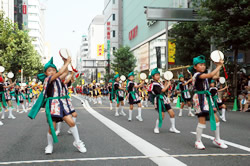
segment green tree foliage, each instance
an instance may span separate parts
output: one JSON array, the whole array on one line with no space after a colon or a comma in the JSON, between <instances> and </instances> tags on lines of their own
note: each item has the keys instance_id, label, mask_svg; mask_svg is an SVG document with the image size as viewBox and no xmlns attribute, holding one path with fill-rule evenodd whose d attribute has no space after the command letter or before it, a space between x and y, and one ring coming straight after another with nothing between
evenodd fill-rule
<instances>
[{"instance_id":1,"label":"green tree foliage","mask_svg":"<svg viewBox=\"0 0 250 166\"><path fill-rule=\"evenodd\" d=\"M130 48L126 46L127 47L122 47L115 51L114 54L114 60L111 67L113 70L113 71L117 72L121 75L123 75L127 76L130 72L134 71L134 69L136 66L136 59L134 55L130 52Z\"/></svg>"},{"instance_id":2,"label":"green tree foliage","mask_svg":"<svg viewBox=\"0 0 250 166\"><path fill-rule=\"evenodd\" d=\"M209 57L210 53L210 38L206 34L202 32L199 26L199 23L195 22L180 22L182 23L175 24L173 28L171 30L169 34L173 38L172 43L173 41L176 45L176 53L175 55L177 64L185 65L189 65L192 64L192 61L194 57L201 55L201 54L207 56L205 57Z\"/></svg>"},{"instance_id":3,"label":"green tree foliage","mask_svg":"<svg viewBox=\"0 0 250 166\"><path fill-rule=\"evenodd\" d=\"M35 75L42 71L43 67L41 63L41 57L40 57L32 44L32 40L29 36L27 31L22 30L18 29L18 25L17 24L13 24L8 18L4 18L2 13L1 15L0 13L0 65L5 67L6 72L10 72L10 71L14 73L16 77L20 75L19 70L23 68L24 76L27 76L26 77Z\"/></svg>"}]
</instances>

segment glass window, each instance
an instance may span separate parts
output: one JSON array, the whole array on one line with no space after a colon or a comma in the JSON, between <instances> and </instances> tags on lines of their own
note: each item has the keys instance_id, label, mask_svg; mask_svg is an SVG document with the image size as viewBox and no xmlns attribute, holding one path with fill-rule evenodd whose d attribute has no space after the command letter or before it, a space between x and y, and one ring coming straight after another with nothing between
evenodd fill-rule
<instances>
[{"instance_id":1,"label":"glass window","mask_svg":"<svg viewBox=\"0 0 250 166\"><path fill-rule=\"evenodd\" d=\"M113 0L113 4L115 4L115 0Z\"/></svg>"},{"instance_id":2,"label":"glass window","mask_svg":"<svg viewBox=\"0 0 250 166\"><path fill-rule=\"evenodd\" d=\"M112 17L113 21L115 21L115 14L113 14Z\"/></svg>"},{"instance_id":3,"label":"glass window","mask_svg":"<svg viewBox=\"0 0 250 166\"><path fill-rule=\"evenodd\" d=\"M115 37L115 31L113 31L113 37Z\"/></svg>"}]
</instances>

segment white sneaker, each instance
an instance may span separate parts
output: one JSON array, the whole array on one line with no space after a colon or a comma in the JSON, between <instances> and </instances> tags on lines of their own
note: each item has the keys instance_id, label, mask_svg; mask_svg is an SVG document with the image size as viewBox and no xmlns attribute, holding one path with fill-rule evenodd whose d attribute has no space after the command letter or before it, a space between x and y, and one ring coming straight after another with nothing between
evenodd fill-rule
<instances>
[{"instance_id":1,"label":"white sneaker","mask_svg":"<svg viewBox=\"0 0 250 166\"><path fill-rule=\"evenodd\" d=\"M182 112L179 112L179 115L177 116L181 117L182 116Z\"/></svg>"},{"instance_id":2,"label":"white sneaker","mask_svg":"<svg viewBox=\"0 0 250 166\"><path fill-rule=\"evenodd\" d=\"M20 112L18 108L17 110L18 114Z\"/></svg>"},{"instance_id":3,"label":"white sneaker","mask_svg":"<svg viewBox=\"0 0 250 166\"><path fill-rule=\"evenodd\" d=\"M120 115L125 116L126 116L126 114L123 110L122 112L121 110Z\"/></svg>"},{"instance_id":4,"label":"white sneaker","mask_svg":"<svg viewBox=\"0 0 250 166\"><path fill-rule=\"evenodd\" d=\"M26 113L29 111L25 110L23 111Z\"/></svg>"},{"instance_id":5,"label":"white sneaker","mask_svg":"<svg viewBox=\"0 0 250 166\"><path fill-rule=\"evenodd\" d=\"M68 134L72 134L71 130L70 129L66 132L68 132Z\"/></svg>"},{"instance_id":6,"label":"white sneaker","mask_svg":"<svg viewBox=\"0 0 250 166\"><path fill-rule=\"evenodd\" d=\"M128 120L130 123L132 120L132 118L129 117Z\"/></svg>"},{"instance_id":7,"label":"white sneaker","mask_svg":"<svg viewBox=\"0 0 250 166\"><path fill-rule=\"evenodd\" d=\"M51 154L52 154L53 150L53 146L51 145L47 145L45 149L45 154L48 154L46 155Z\"/></svg>"},{"instance_id":8,"label":"white sneaker","mask_svg":"<svg viewBox=\"0 0 250 166\"><path fill-rule=\"evenodd\" d=\"M142 121L143 121L142 117L140 116L136 116L136 119L141 122Z\"/></svg>"},{"instance_id":9,"label":"white sneaker","mask_svg":"<svg viewBox=\"0 0 250 166\"><path fill-rule=\"evenodd\" d=\"M154 132L155 134L159 134L160 133L159 128L154 128Z\"/></svg>"},{"instance_id":10,"label":"white sneaker","mask_svg":"<svg viewBox=\"0 0 250 166\"><path fill-rule=\"evenodd\" d=\"M225 117L221 116L220 117L223 122L227 122L226 121Z\"/></svg>"},{"instance_id":11,"label":"white sneaker","mask_svg":"<svg viewBox=\"0 0 250 166\"><path fill-rule=\"evenodd\" d=\"M9 115L8 118L11 119L15 119L17 118L13 115Z\"/></svg>"},{"instance_id":12,"label":"white sneaker","mask_svg":"<svg viewBox=\"0 0 250 166\"><path fill-rule=\"evenodd\" d=\"M112 111L112 107L110 107L110 111Z\"/></svg>"},{"instance_id":13,"label":"white sneaker","mask_svg":"<svg viewBox=\"0 0 250 166\"><path fill-rule=\"evenodd\" d=\"M180 131L175 128L171 127L169 131L173 133L180 133Z\"/></svg>"},{"instance_id":14,"label":"white sneaker","mask_svg":"<svg viewBox=\"0 0 250 166\"><path fill-rule=\"evenodd\" d=\"M201 141L196 141L195 144L195 148L199 150L205 150L205 147Z\"/></svg>"},{"instance_id":15,"label":"white sneaker","mask_svg":"<svg viewBox=\"0 0 250 166\"><path fill-rule=\"evenodd\" d=\"M190 112L188 115L188 116L192 117L196 116L194 114Z\"/></svg>"},{"instance_id":16,"label":"white sneaker","mask_svg":"<svg viewBox=\"0 0 250 166\"><path fill-rule=\"evenodd\" d=\"M85 145L81 140L79 142L75 142L74 140L73 145L82 153L83 153L87 152L87 148L86 150Z\"/></svg>"},{"instance_id":17,"label":"white sneaker","mask_svg":"<svg viewBox=\"0 0 250 166\"><path fill-rule=\"evenodd\" d=\"M5 115L3 114L2 113L1 119L4 120L5 119Z\"/></svg>"},{"instance_id":18,"label":"white sneaker","mask_svg":"<svg viewBox=\"0 0 250 166\"><path fill-rule=\"evenodd\" d=\"M226 149L229 147L221 140L215 140L214 138L213 143L213 144L217 146L218 147L223 148L221 149Z\"/></svg>"},{"instance_id":19,"label":"white sneaker","mask_svg":"<svg viewBox=\"0 0 250 166\"><path fill-rule=\"evenodd\" d=\"M118 111L117 113L116 111L115 116L118 117L119 115Z\"/></svg>"},{"instance_id":20,"label":"white sneaker","mask_svg":"<svg viewBox=\"0 0 250 166\"><path fill-rule=\"evenodd\" d=\"M0 126L4 125L3 124L1 120L0 122Z\"/></svg>"},{"instance_id":21,"label":"white sneaker","mask_svg":"<svg viewBox=\"0 0 250 166\"><path fill-rule=\"evenodd\" d=\"M56 132L56 136L57 136L61 133L60 132L59 130L56 130L55 134Z\"/></svg>"}]
</instances>

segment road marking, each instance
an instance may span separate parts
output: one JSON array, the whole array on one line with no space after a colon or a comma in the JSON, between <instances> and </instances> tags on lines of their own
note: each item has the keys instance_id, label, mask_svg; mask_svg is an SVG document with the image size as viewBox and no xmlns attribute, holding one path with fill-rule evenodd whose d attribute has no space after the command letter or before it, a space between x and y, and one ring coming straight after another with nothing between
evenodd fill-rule
<instances>
[{"instance_id":1,"label":"road marking","mask_svg":"<svg viewBox=\"0 0 250 166\"><path fill-rule=\"evenodd\" d=\"M20 161L0 162L0 165L23 164L41 163L45 163L60 162L67 162L72 161L70 162L83 161L94 161L113 160L119 160L138 159L145 159L162 158L179 157L179 158L184 157L211 157L224 156L229 157L246 156L250 156L250 154L230 154L232 153L226 154L228 153L222 154L218 154L214 153L216 154L183 154L175 155L157 156L134 156L116 157L110 157L92 158L83 158L65 159L60 159L42 160L38 160ZM166 166L166 163L165 164Z\"/></svg>"},{"instance_id":2,"label":"road marking","mask_svg":"<svg viewBox=\"0 0 250 166\"><path fill-rule=\"evenodd\" d=\"M167 153L155 146L143 139L126 129L114 122L99 113L90 107L88 101L84 100L83 100L77 96L73 96L76 98L82 101L82 103L86 110L87 111L97 119L105 125L122 138L134 147L139 151L146 156L170 156ZM160 166L165 166L167 162L168 164L169 165L182 166L186 166L186 164L180 161L173 157L162 157L160 158L150 158L151 160Z\"/></svg>"},{"instance_id":3,"label":"road marking","mask_svg":"<svg viewBox=\"0 0 250 166\"><path fill-rule=\"evenodd\" d=\"M225 144L226 144L233 147L240 149L245 151L250 152L250 148L245 146L234 143L224 140L223 140ZM207 138L211 140L214 140L214 137L204 134L202 134L202 137ZM191 132L191 133L196 135L196 132Z\"/></svg>"}]
</instances>

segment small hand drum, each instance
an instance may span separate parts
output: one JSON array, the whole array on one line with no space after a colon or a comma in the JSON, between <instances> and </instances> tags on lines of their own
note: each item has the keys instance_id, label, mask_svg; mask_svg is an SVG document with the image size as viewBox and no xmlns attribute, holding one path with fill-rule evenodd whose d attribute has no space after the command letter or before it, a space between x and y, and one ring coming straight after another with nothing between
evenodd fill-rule
<instances>
[{"instance_id":1,"label":"small hand drum","mask_svg":"<svg viewBox=\"0 0 250 166\"><path fill-rule=\"evenodd\" d=\"M221 51L217 50L216 50L212 52L210 56L210 58L211 58L213 62L219 62L220 60L224 60L224 55Z\"/></svg>"},{"instance_id":2,"label":"small hand drum","mask_svg":"<svg viewBox=\"0 0 250 166\"><path fill-rule=\"evenodd\" d=\"M60 56L64 58L65 59L67 59L70 55L70 51L69 50L65 48L61 48L59 52Z\"/></svg>"},{"instance_id":3,"label":"small hand drum","mask_svg":"<svg viewBox=\"0 0 250 166\"><path fill-rule=\"evenodd\" d=\"M145 73L141 73L140 75L140 79L143 80L144 80L148 77L147 76Z\"/></svg>"},{"instance_id":4,"label":"small hand drum","mask_svg":"<svg viewBox=\"0 0 250 166\"><path fill-rule=\"evenodd\" d=\"M12 79L14 76L15 75L11 72L9 72L7 76L8 78Z\"/></svg>"},{"instance_id":5,"label":"small hand drum","mask_svg":"<svg viewBox=\"0 0 250 166\"><path fill-rule=\"evenodd\" d=\"M171 80L173 77L173 73L170 71L166 71L164 74L164 78L167 80Z\"/></svg>"},{"instance_id":6,"label":"small hand drum","mask_svg":"<svg viewBox=\"0 0 250 166\"><path fill-rule=\"evenodd\" d=\"M122 80L121 80L118 82L122 84Z\"/></svg>"},{"instance_id":7,"label":"small hand drum","mask_svg":"<svg viewBox=\"0 0 250 166\"><path fill-rule=\"evenodd\" d=\"M221 84L225 84L226 80L224 77L220 77L219 80L219 81Z\"/></svg>"},{"instance_id":8,"label":"small hand drum","mask_svg":"<svg viewBox=\"0 0 250 166\"><path fill-rule=\"evenodd\" d=\"M0 66L0 71L1 73L5 71L5 68L2 66Z\"/></svg>"},{"instance_id":9,"label":"small hand drum","mask_svg":"<svg viewBox=\"0 0 250 166\"><path fill-rule=\"evenodd\" d=\"M127 80L125 79L127 78L123 75L119 78L123 81Z\"/></svg>"},{"instance_id":10,"label":"small hand drum","mask_svg":"<svg viewBox=\"0 0 250 166\"><path fill-rule=\"evenodd\" d=\"M147 79L144 81L147 83L150 81Z\"/></svg>"}]
</instances>

